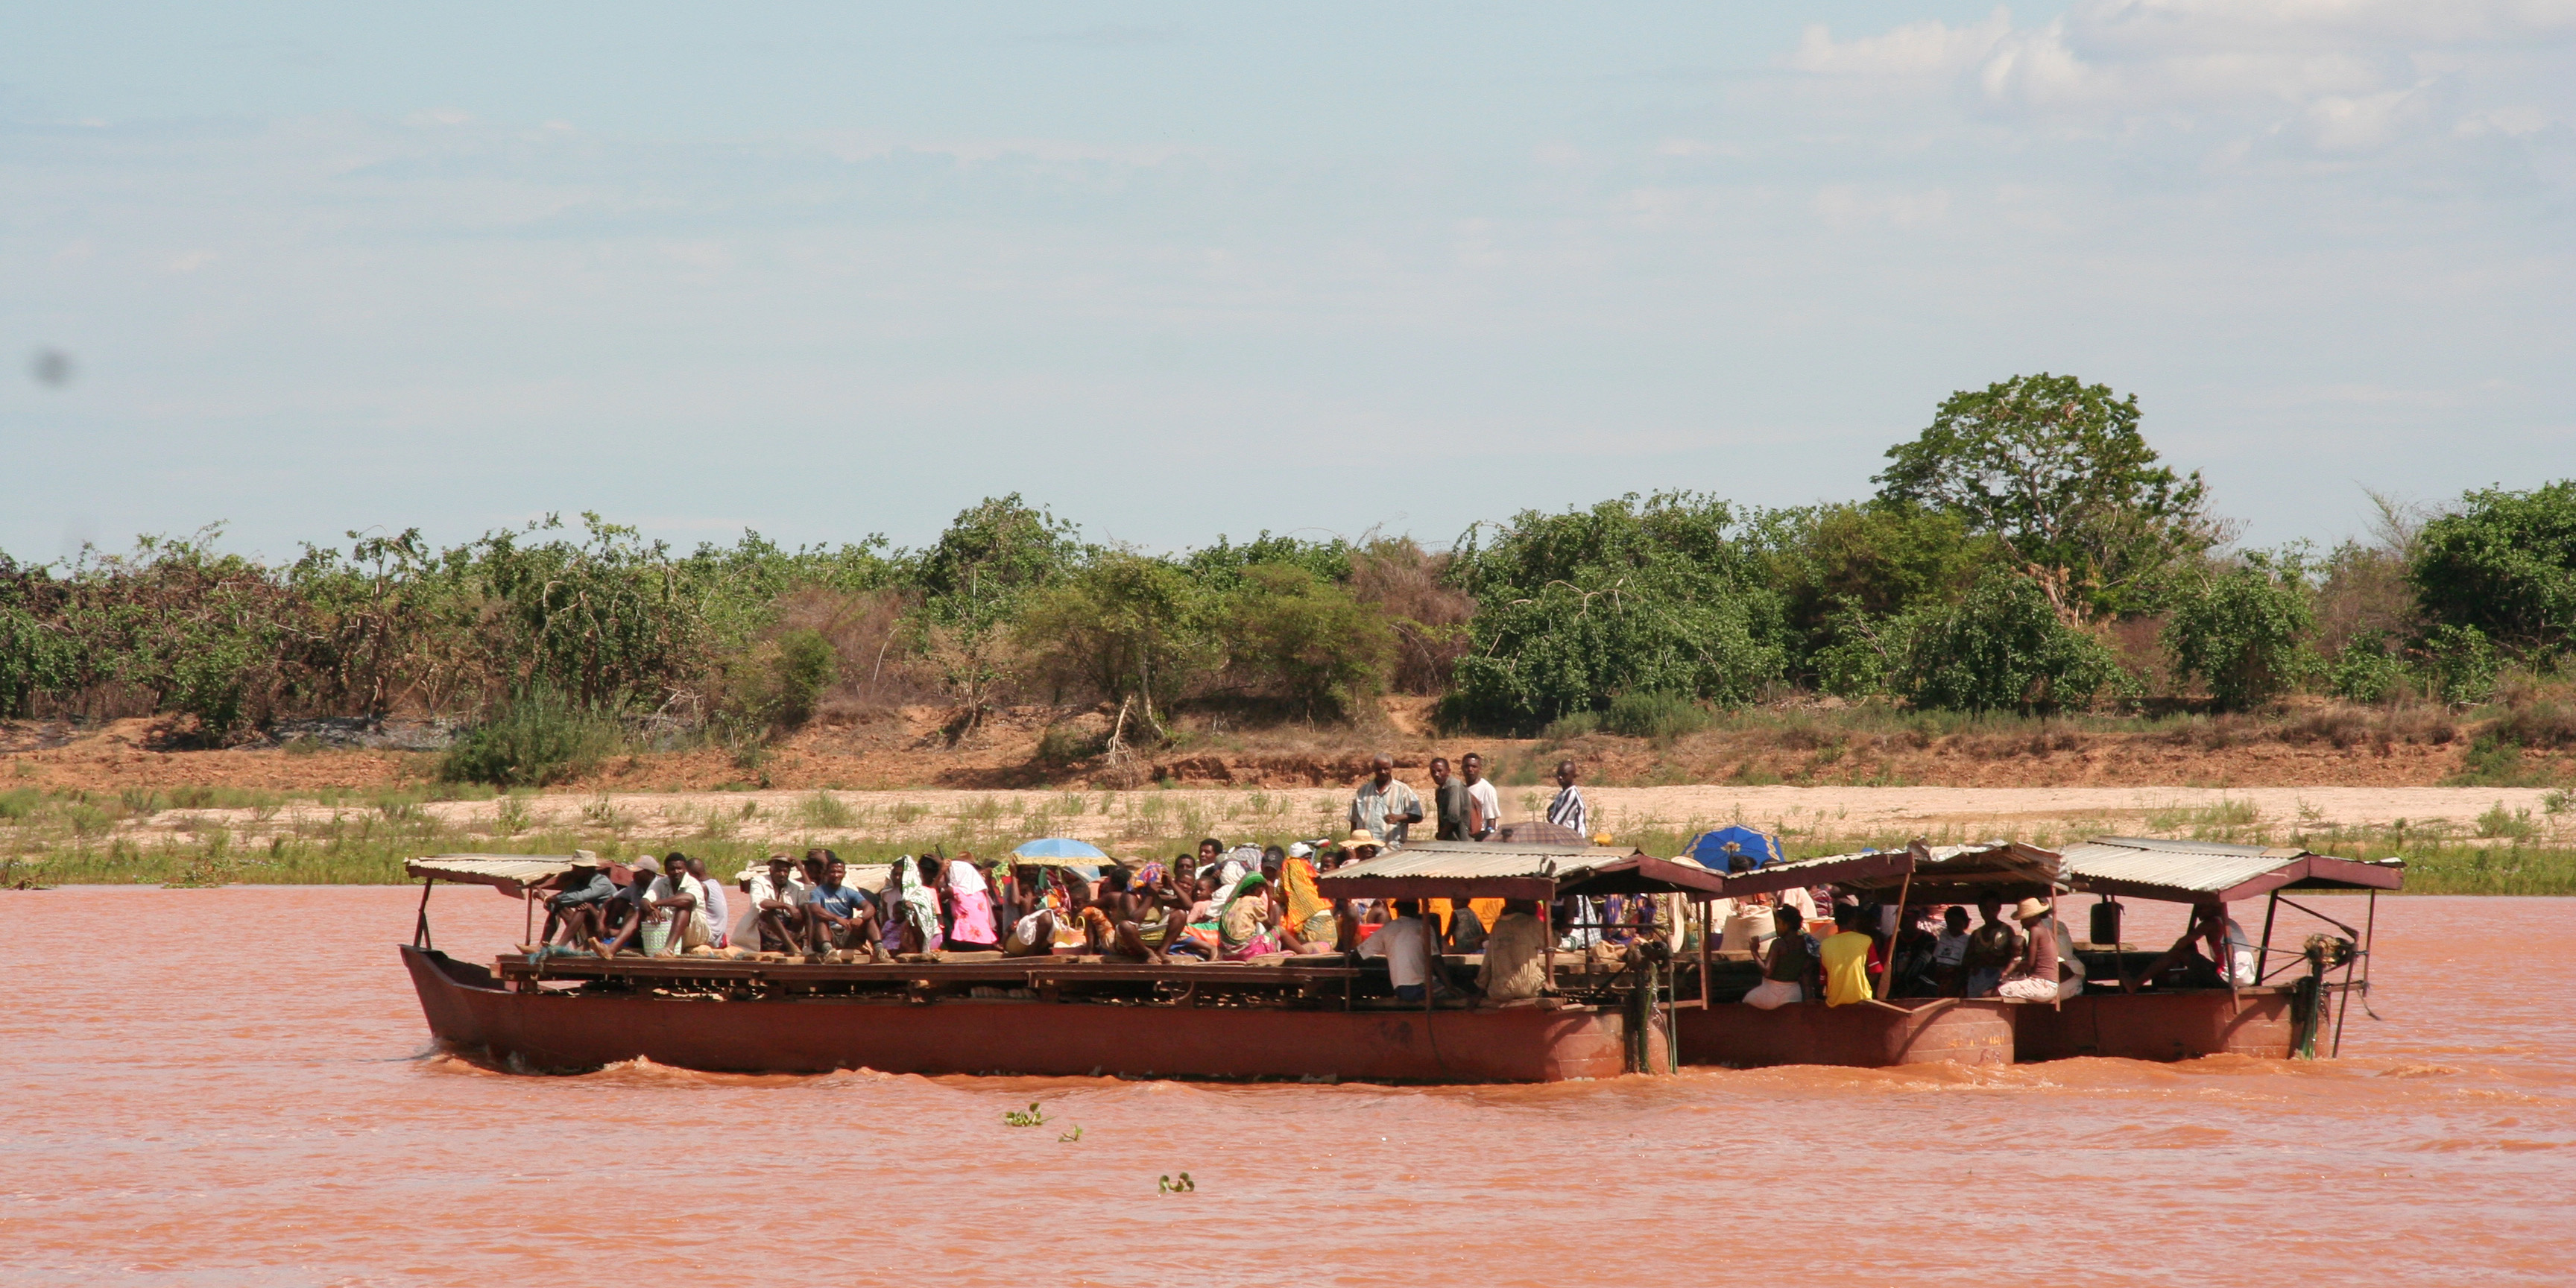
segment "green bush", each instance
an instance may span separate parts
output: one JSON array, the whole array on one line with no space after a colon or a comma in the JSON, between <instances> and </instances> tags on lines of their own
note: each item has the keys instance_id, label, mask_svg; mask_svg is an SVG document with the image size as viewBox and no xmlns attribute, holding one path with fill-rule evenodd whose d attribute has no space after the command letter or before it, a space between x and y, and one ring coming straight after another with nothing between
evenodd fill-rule
<instances>
[{"instance_id":1,"label":"green bush","mask_svg":"<svg viewBox=\"0 0 2576 1288\"><path fill-rule=\"evenodd\" d=\"M1635 738L1669 739L1700 731L1709 725L1711 717L1707 710L1687 697L1669 693L1622 693L1614 698L1600 718L1600 727L1607 732Z\"/></svg>"},{"instance_id":2,"label":"green bush","mask_svg":"<svg viewBox=\"0 0 2576 1288\"><path fill-rule=\"evenodd\" d=\"M2407 689L2413 678L2404 660L2389 650L2385 634L2371 631L2350 639L2327 666L2326 683L2331 693L2356 703L2377 704Z\"/></svg>"},{"instance_id":3,"label":"green bush","mask_svg":"<svg viewBox=\"0 0 2576 1288\"><path fill-rule=\"evenodd\" d=\"M1305 567L1280 564L1242 566L1237 585L1218 611L1218 632L1228 655L1226 677L1243 693L1281 697L1308 719L1319 717L1348 718L1382 689L1395 642L1391 626L1382 616L1357 601L1348 591Z\"/></svg>"},{"instance_id":4,"label":"green bush","mask_svg":"<svg viewBox=\"0 0 2576 1288\"><path fill-rule=\"evenodd\" d=\"M2040 586L2024 576L1992 572L1955 607L1921 610L1906 630L1906 654L1893 673L1893 687L1917 707L2036 711L2082 706L2104 691L2125 687L2128 678L2108 646L2096 637L2063 624Z\"/></svg>"},{"instance_id":5,"label":"green bush","mask_svg":"<svg viewBox=\"0 0 2576 1288\"><path fill-rule=\"evenodd\" d=\"M2477 702L2485 699L2493 692L2503 661L2484 633L2474 625L2445 624L2435 627L2423 643L2429 677L2440 698L2453 702Z\"/></svg>"},{"instance_id":6,"label":"green bush","mask_svg":"<svg viewBox=\"0 0 2576 1288\"><path fill-rule=\"evenodd\" d=\"M503 787L544 785L573 780L594 770L623 744L622 733L613 713L573 703L551 689L533 691L507 704L490 719L458 737L441 762L440 777L451 782L481 782Z\"/></svg>"},{"instance_id":7,"label":"green bush","mask_svg":"<svg viewBox=\"0 0 2576 1288\"><path fill-rule=\"evenodd\" d=\"M2528 492L2485 490L2465 494L2462 509L2425 524L2407 573L2427 616L2438 623L2477 632L2481 638L2526 655L2550 652L2576 641L2576 480L2561 480Z\"/></svg>"},{"instance_id":8,"label":"green bush","mask_svg":"<svg viewBox=\"0 0 2576 1288\"><path fill-rule=\"evenodd\" d=\"M2220 709L2242 710L2264 703L2297 683L2311 655L2299 643L2315 622L2300 560L2248 554L2236 566L2186 580L2170 600L2164 638L2180 674L2204 678Z\"/></svg>"},{"instance_id":9,"label":"green bush","mask_svg":"<svg viewBox=\"0 0 2576 1288\"><path fill-rule=\"evenodd\" d=\"M1470 534L1455 562L1461 587L1477 598L1469 653L1458 661L1443 715L1449 724L1527 729L1577 711L1602 709L1615 692L1666 692L1719 703L1741 703L1786 672L1779 595L1759 582L1759 566L1731 534L1733 514L1724 502L1690 493L1666 493L1642 500L1634 495L1563 515L1523 511L1487 545Z\"/></svg>"}]
</instances>

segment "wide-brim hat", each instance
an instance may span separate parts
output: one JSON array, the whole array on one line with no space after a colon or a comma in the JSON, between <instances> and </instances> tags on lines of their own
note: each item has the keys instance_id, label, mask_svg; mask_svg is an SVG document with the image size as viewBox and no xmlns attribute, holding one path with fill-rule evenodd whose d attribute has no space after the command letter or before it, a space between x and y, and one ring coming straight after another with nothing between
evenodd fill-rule
<instances>
[{"instance_id":1,"label":"wide-brim hat","mask_svg":"<svg viewBox=\"0 0 2576 1288\"><path fill-rule=\"evenodd\" d=\"M608 865L592 851L576 849L573 853L568 866L577 869L588 868L592 869L603 868Z\"/></svg>"},{"instance_id":2,"label":"wide-brim hat","mask_svg":"<svg viewBox=\"0 0 2576 1288\"><path fill-rule=\"evenodd\" d=\"M2017 904L2012 914L2015 920L2027 923L2047 916L2051 910L2048 903L2037 898L2025 898Z\"/></svg>"},{"instance_id":3,"label":"wide-brim hat","mask_svg":"<svg viewBox=\"0 0 2576 1288\"><path fill-rule=\"evenodd\" d=\"M1354 829L1342 842L1347 846L1365 845L1383 848L1385 843L1373 834L1364 829Z\"/></svg>"}]
</instances>

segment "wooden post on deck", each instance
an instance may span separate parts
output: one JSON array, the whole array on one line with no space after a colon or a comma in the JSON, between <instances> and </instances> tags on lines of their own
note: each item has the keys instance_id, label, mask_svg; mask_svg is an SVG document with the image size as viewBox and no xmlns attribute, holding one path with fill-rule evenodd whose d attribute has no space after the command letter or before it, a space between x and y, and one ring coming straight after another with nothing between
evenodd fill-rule
<instances>
[{"instance_id":1,"label":"wooden post on deck","mask_svg":"<svg viewBox=\"0 0 2576 1288\"><path fill-rule=\"evenodd\" d=\"M1700 966L1700 998L1702 1009L1708 1008L1711 1003L1711 986L1710 977L1712 954L1710 942L1712 901L1700 901L1698 905L1700 913L1701 927Z\"/></svg>"},{"instance_id":2,"label":"wooden post on deck","mask_svg":"<svg viewBox=\"0 0 2576 1288\"><path fill-rule=\"evenodd\" d=\"M2267 907L2262 942L2258 947L2257 974L2256 984L2261 985L2268 976L2266 968L2268 960L2269 944L2273 931L2280 896L2276 889L2267 898Z\"/></svg>"},{"instance_id":3,"label":"wooden post on deck","mask_svg":"<svg viewBox=\"0 0 2576 1288\"><path fill-rule=\"evenodd\" d=\"M523 902L525 909L523 920L523 935L522 942L530 942L533 938L534 921L533 914L533 902L534 892L532 887L523 886Z\"/></svg>"},{"instance_id":4,"label":"wooden post on deck","mask_svg":"<svg viewBox=\"0 0 2576 1288\"><path fill-rule=\"evenodd\" d=\"M1893 967L1897 956L1897 943L1906 925L1905 907L1910 891L1911 870L1909 868L1901 882L1898 909L1898 926L1896 932L1891 934L1886 960L1883 964L1877 996L1882 1000L1890 999Z\"/></svg>"},{"instance_id":5,"label":"wooden post on deck","mask_svg":"<svg viewBox=\"0 0 2576 1288\"><path fill-rule=\"evenodd\" d=\"M1553 966L1555 931L1552 924L1553 898L1541 901L1539 914L1543 935L1543 973L1542 996L1555 993L1555 981Z\"/></svg>"}]
</instances>

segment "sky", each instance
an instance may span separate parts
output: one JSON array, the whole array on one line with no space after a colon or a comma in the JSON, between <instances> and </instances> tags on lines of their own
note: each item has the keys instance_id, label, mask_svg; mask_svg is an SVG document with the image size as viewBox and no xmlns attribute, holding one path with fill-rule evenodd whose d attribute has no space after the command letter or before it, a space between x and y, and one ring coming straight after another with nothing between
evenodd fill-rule
<instances>
[{"instance_id":1,"label":"sky","mask_svg":"<svg viewBox=\"0 0 2576 1288\"><path fill-rule=\"evenodd\" d=\"M1920 432L1944 396L2027 372L2071 373L2139 397L2147 437L2261 547L2361 532L2374 490L2425 502L2576 473L2576 0L2110 0L2013 8L1945 3L1506 5L297 5L0 5L0 551L33 562L224 522L226 547L278 557L350 531L418 528L436 542L586 509L687 546L755 529L778 542L927 541L977 498L1018 491L1102 539L1163 551L1267 531L1452 540L1474 522L1675 488L1771 506L1866 497L1886 447Z\"/></svg>"}]
</instances>

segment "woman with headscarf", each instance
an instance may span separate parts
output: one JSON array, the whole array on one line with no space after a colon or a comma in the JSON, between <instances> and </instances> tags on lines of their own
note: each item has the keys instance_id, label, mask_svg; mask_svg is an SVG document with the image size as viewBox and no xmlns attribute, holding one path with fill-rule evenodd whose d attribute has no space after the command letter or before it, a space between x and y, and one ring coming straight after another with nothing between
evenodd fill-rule
<instances>
[{"instance_id":1,"label":"woman with headscarf","mask_svg":"<svg viewBox=\"0 0 2576 1288\"><path fill-rule=\"evenodd\" d=\"M1294 947L1307 953L1325 953L1334 951L1337 934L1337 924L1332 904L1321 895L1317 885L1314 865L1307 856L1297 852L1307 848L1302 843L1289 851L1282 860L1280 883L1285 895L1284 939L1291 941Z\"/></svg>"},{"instance_id":2,"label":"woman with headscarf","mask_svg":"<svg viewBox=\"0 0 2576 1288\"><path fill-rule=\"evenodd\" d=\"M942 941L937 893L922 869L934 861L928 856L901 855L890 865L884 896L890 927L898 932L899 952L929 952L938 950Z\"/></svg>"},{"instance_id":3,"label":"woman with headscarf","mask_svg":"<svg viewBox=\"0 0 2576 1288\"><path fill-rule=\"evenodd\" d=\"M1267 884L1259 872L1251 872L1241 877L1216 916L1219 957L1227 960L1247 961L1276 951L1269 933L1269 904L1266 896Z\"/></svg>"},{"instance_id":4,"label":"woman with headscarf","mask_svg":"<svg viewBox=\"0 0 2576 1288\"><path fill-rule=\"evenodd\" d=\"M990 951L998 948L999 938L996 931L990 884L982 870L973 862L971 852L962 852L959 857L947 862L944 882L949 914L947 935L948 947L960 951Z\"/></svg>"}]
</instances>

